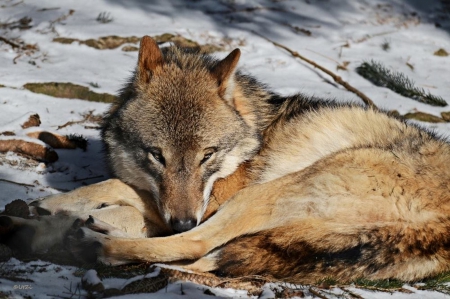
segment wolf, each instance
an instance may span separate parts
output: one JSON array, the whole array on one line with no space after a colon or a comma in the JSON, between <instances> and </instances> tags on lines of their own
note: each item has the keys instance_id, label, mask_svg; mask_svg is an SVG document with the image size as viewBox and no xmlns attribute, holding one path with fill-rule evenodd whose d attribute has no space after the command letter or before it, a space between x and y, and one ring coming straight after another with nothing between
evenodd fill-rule
<instances>
[{"instance_id":1,"label":"wolf","mask_svg":"<svg viewBox=\"0 0 450 299\"><path fill-rule=\"evenodd\" d=\"M142 38L136 71L105 118L102 134L113 179L33 202L30 208L42 216L38 219L24 219L12 216L0 216L0 240L4 243L34 251L44 250L54 243L65 242L74 255L86 261L116 265L135 262L168 263L182 266L188 270L234 276L258 274L296 283L311 283L330 276L344 282L359 278L415 281L450 270L450 144L433 133L376 109L358 105L308 97L300 94L285 97L272 92L264 85L236 68L241 54L237 48L222 60L174 46L160 49L154 40L147 36Z\"/></svg>"}]
</instances>

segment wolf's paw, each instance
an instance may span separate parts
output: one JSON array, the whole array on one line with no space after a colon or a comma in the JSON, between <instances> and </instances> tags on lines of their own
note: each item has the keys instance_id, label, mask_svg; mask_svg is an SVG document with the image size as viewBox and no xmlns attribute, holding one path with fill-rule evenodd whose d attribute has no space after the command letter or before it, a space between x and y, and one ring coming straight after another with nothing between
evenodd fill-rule
<instances>
[{"instance_id":1,"label":"wolf's paw","mask_svg":"<svg viewBox=\"0 0 450 299\"><path fill-rule=\"evenodd\" d=\"M104 242L102 234L93 231L86 227L82 227L75 230L68 235L66 240L67 247L77 259L90 264L101 260L101 256L103 255L102 245ZM74 223L74 227L78 225Z\"/></svg>"},{"instance_id":2,"label":"wolf's paw","mask_svg":"<svg viewBox=\"0 0 450 299\"><path fill-rule=\"evenodd\" d=\"M63 193L61 194L53 195L43 198L38 199L33 201L28 205L34 209L35 213L39 215L54 215L60 213L66 213L68 214L73 213L77 214L103 208L109 204L83 198L78 198L71 196L71 193Z\"/></svg>"},{"instance_id":3,"label":"wolf's paw","mask_svg":"<svg viewBox=\"0 0 450 299\"><path fill-rule=\"evenodd\" d=\"M110 249L112 246L113 236L109 236L92 230L88 227L81 227L73 233L68 236L67 240L69 249L76 258L87 263L94 263L99 262L108 265L119 265L124 264L127 262L113 258L109 255ZM87 225L90 225L88 221Z\"/></svg>"},{"instance_id":4,"label":"wolf's paw","mask_svg":"<svg viewBox=\"0 0 450 299\"><path fill-rule=\"evenodd\" d=\"M51 215L52 213L51 211L47 209L40 206L42 200L40 199L33 201L29 204L30 208L30 212L31 210L33 214L41 216L46 215ZM54 212L53 214L55 214Z\"/></svg>"},{"instance_id":5,"label":"wolf's paw","mask_svg":"<svg viewBox=\"0 0 450 299\"><path fill-rule=\"evenodd\" d=\"M91 215L89 215L89 216L85 223L85 226L94 231L105 235L111 235L112 233L115 229L114 227L98 219L96 219Z\"/></svg>"},{"instance_id":6,"label":"wolf's paw","mask_svg":"<svg viewBox=\"0 0 450 299\"><path fill-rule=\"evenodd\" d=\"M22 253L29 253L33 251L33 246L32 241L36 231L34 227L33 229L34 220L29 220L21 218L10 216L0 216L0 243L4 244L14 250L18 251Z\"/></svg>"},{"instance_id":7,"label":"wolf's paw","mask_svg":"<svg viewBox=\"0 0 450 299\"><path fill-rule=\"evenodd\" d=\"M110 236L128 238L131 236L127 232L98 219L90 215L88 216L90 217L86 220L84 225L94 231Z\"/></svg>"},{"instance_id":8,"label":"wolf's paw","mask_svg":"<svg viewBox=\"0 0 450 299\"><path fill-rule=\"evenodd\" d=\"M79 214L84 212L88 212L97 209L103 208L105 204L81 198L75 200L68 196L67 193L62 193L34 200L29 205L33 208L35 213L41 216L44 215L55 215L60 213L64 213L68 214L73 213Z\"/></svg>"}]
</instances>

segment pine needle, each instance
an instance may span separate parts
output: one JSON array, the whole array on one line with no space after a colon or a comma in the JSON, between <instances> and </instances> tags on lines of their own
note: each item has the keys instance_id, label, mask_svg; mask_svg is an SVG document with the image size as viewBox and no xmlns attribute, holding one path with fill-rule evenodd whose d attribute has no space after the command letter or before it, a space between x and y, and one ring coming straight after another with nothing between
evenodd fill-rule
<instances>
[{"instance_id":1,"label":"pine needle","mask_svg":"<svg viewBox=\"0 0 450 299\"><path fill-rule=\"evenodd\" d=\"M435 96L421 88L416 87L413 81L403 74L403 73L390 70L378 62L372 60L369 62L363 62L360 66L356 68L357 73L377 86L386 87L399 94L410 98L420 102L435 106L447 106L447 102L440 96Z\"/></svg>"}]
</instances>

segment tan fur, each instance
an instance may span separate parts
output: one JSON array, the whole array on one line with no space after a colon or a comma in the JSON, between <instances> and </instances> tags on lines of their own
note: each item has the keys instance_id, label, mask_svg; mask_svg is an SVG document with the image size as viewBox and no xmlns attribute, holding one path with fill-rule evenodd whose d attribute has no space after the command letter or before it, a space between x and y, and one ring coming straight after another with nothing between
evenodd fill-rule
<instances>
[{"instance_id":1,"label":"tan fur","mask_svg":"<svg viewBox=\"0 0 450 299\"><path fill-rule=\"evenodd\" d=\"M348 281L358 278L416 280L450 270L450 166L450 145L432 134L381 112L349 104L344 105L300 96L282 97L268 91L259 83L235 70L240 51L235 51L222 60L216 61L175 48L160 51L152 40L144 38L140 50L137 73L121 94L121 100L109 111L103 133L112 170L118 178L45 199L35 205L54 214L62 209L85 218L87 214L97 213L89 224L68 240L74 253L89 260L93 258L112 265L138 261L188 264L185 268L200 271L213 271L225 275L267 275L293 282L309 283L328 277ZM173 235L175 219L189 220L195 217L199 225L188 231ZM0 224L36 227L39 223L13 218L9 220L0 217ZM46 222L65 227L72 219L47 215ZM39 247L59 240L40 240ZM129 230L127 237L114 229ZM40 235L36 234L31 244L37 244ZM151 238L139 238L144 234Z\"/></svg>"},{"instance_id":2,"label":"tan fur","mask_svg":"<svg viewBox=\"0 0 450 299\"><path fill-rule=\"evenodd\" d=\"M335 271L332 265L319 272L322 263L316 261L317 272L308 273L311 277L304 277L305 273L293 274L289 271L283 275L294 281L312 282L329 275L348 280L363 277L374 279L394 277L405 280L416 280L449 269L447 247L436 245L443 241L448 243L448 229L449 195L446 189L430 191L432 186L438 189L450 176L448 172L425 168L423 178L415 173L425 165L433 165L435 159L434 154L442 155L443 160L450 158L448 149L438 142L428 141L418 152L435 152L430 158L419 155L411 160L408 147L390 151L374 148L351 148L328 156L302 170L262 184L253 185L242 190L222 206L215 216L197 228L185 233L168 237L143 240L102 240L102 236L86 230L87 236L98 237L104 245L102 255L104 261L117 260L124 256L130 261L170 262L187 259L197 259L240 236L249 235L267 231L273 242L287 248L292 247L293 252L302 251L303 247L295 249L299 242L314 246L314 251L331 253L368 243L375 248L377 257L372 263L389 261L389 264L376 271L369 270L370 263L349 266L337 265ZM258 265L237 265L239 269L235 274L244 275L254 270L263 271ZM393 132L386 131L387 126L379 127L375 132L381 138L390 138ZM432 255L425 258L422 251L430 246L437 246ZM435 203L435 197L442 198L445 202ZM206 263L207 270L211 270L211 263ZM230 253L239 255L239 249ZM214 269L220 269L220 264Z\"/></svg>"}]
</instances>

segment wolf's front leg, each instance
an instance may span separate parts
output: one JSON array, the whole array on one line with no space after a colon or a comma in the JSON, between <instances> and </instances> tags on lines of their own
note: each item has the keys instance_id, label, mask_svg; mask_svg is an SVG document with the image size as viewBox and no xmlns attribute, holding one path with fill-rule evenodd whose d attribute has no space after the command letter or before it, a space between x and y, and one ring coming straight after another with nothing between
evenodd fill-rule
<instances>
[{"instance_id":1,"label":"wolf's front leg","mask_svg":"<svg viewBox=\"0 0 450 299\"><path fill-rule=\"evenodd\" d=\"M89 262L97 260L107 264L116 265L133 262L172 262L184 260L194 260L202 257L212 250L240 236L253 233L280 225L283 218L274 212L279 191L286 187L283 179L256 186L248 187L240 191L223 205L216 214L199 226L189 231L171 236L146 239L119 238L99 233L84 227L79 230L69 238L70 248L74 254Z\"/></svg>"},{"instance_id":2,"label":"wolf's front leg","mask_svg":"<svg viewBox=\"0 0 450 299\"><path fill-rule=\"evenodd\" d=\"M151 202L150 195L139 191L133 188L117 179L108 179L110 180L87 186L78 188L70 192L54 195L33 202L29 205L36 207L37 212L41 215L53 215L62 212L69 212L82 213L113 205L122 205L133 206L143 214L147 211L146 202Z\"/></svg>"}]
</instances>

